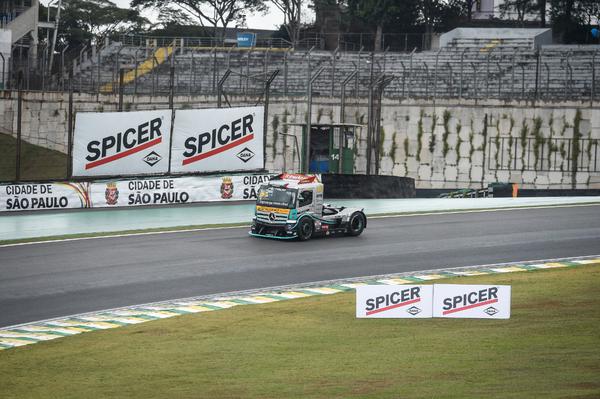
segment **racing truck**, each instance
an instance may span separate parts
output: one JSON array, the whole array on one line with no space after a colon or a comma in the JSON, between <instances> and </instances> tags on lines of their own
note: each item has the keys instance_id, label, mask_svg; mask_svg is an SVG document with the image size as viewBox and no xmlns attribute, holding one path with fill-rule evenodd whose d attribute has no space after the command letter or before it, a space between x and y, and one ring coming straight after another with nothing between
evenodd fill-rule
<instances>
[{"instance_id":1,"label":"racing truck","mask_svg":"<svg viewBox=\"0 0 600 399\"><path fill-rule=\"evenodd\" d=\"M260 186L257 195L256 205L251 230L249 234L253 236L288 240L293 239L305 241L316 235L326 235L343 234L351 236L359 236L367 226L367 219L363 208L335 207L324 203L324 187L317 175L290 174L284 173L271 178L267 184Z\"/></svg>"}]
</instances>

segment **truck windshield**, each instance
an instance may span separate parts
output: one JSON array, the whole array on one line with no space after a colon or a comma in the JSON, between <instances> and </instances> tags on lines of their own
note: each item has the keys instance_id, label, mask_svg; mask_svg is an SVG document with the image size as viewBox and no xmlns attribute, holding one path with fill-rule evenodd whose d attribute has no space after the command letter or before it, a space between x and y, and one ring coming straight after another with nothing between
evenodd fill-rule
<instances>
[{"instance_id":1,"label":"truck windshield","mask_svg":"<svg viewBox=\"0 0 600 399\"><path fill-rule=\"evenodd\" d=\"M294 208L297 190L295 189L289 189L264 185L259 188L257 199L257 204L267 206L274 206L291 209Z\"/></svg>"}]
</instances>

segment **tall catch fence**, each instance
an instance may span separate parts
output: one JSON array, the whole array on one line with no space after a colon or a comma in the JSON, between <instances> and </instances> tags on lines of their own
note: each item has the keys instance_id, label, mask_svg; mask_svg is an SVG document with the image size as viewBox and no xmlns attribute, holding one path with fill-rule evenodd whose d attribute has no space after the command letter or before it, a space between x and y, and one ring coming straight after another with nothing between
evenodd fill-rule
<instances>
[{"instance_id":1,"label":"tall catch fence","mask_svg":"<svg viewBox=\"0 0 600 399\"><path fill-rule=\"evenodd\" d=\"M520 100L596 100L598 96L598 62L600 58L600 46L544 46L535 50L527 43L459 43L433 51L394 52L389 50L380 52L356 51L321 51L316 46L306 50L274 46L248 48L198 46L186 39L158 38L138 45L111 42L99 48L80 51L70 63L59 57L61 66L58 73L41 81L37 78L36 86L45 90L66 90L69 81L76 92L95 93L117 93L119 89L119 73L124 70L125 76L122 89L125 93L154 95L169 94L217 94L218 81L230 70L229 78L224 83L223 90L242 95L252 95L262 88L254 82L258 76L266 76L274 70L282 71L271 87L273 95L293 96L306 95L310 76L319 69L324 69L317 81L313 83L313 95L341 96L342 83L350 74L354 75L347 94L353 96L368 96L369 86L383 74L392 78L383 93L384 97L402 99L436 99L441 98ZM34 88L27 78L30 74L22 74L24 88ZM169 79L173 72L174 80Z\"/></svg>"},{"instance_id":2,"label":"tall catch fence","mask_svg":"<svg viewBox=\"0 0 600 399\"><path fill-rule=\"evenodd\" d=\"M282 39L257 39L257 47L241 48L203 38L172 38L124 37L119 41L105 41L97 46L63 50L56 58L55 74L37 73L48 69L46 50L35 70L30 62L25 70L13 64L8 67L12 89L40 90L39 97L23 96L12 90L0 121L0 143L7 153L0 161L0 181L61 179L68 177L68 132L72 132L74 112L98 110L75 105L72 96L110 94L114 96L98 97L104 111L127 110L131 104L122 99L128 95L136 95L136 110L186 107L173 103L176 96L209 96L213 106L228 107L233 96L237 104L254 105L269 100L265 96L296 97L311 105L313 97L340 99L363 98L368 103L367 134L369 138L367 164L372 165L371 155L378 161L381 99L435 101L445 99L523 101L585 101L591 104L598 100L598 61L600 57L600 46L544 46L535 49L528 40L461 40L435 51L423 51L423 37L405 34L403 48L384 47L384 51L374 52L362 42L372 44L371 37L358 35L329 38L325 36L304 37L303 45L292 48ZM574 170L580 167L595 172L599 171L597 142L578 142L576 153L567 138L560 142L510 141L490 142L487 162L489 170ZM26 123L47 125L49 139L27 137L29 130L21 128ZM48 109L47 101L63 95L54 92L68 92L70 100L57 109ZM494 150L504 158L508 146L516 146L511 159L495 159ZM35 163L35 171L28 172L27 165L37 157L48 164ZM324 51L328 39L339 45L334 51ZM40 146L52 152L38 156ZM374 162L374 172L379 173L378 162ZM35 114L40 118L23 122ZM393 43L403 43L397 37ZM522 163L523 153L528 161ZM493 149L502 145L502 151Z\"/></svg>"}]
</instances>

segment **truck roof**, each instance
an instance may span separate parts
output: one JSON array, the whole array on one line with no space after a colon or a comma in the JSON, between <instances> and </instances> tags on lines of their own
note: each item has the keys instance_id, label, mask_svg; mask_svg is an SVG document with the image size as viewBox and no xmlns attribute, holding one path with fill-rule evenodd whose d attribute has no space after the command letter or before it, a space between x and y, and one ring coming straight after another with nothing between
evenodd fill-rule
<instances>
[{"instance_id":1,"label":"truck roof","mask_svg":"<svg viewBox=\"0 0 600 399\"><path fill-rule=\"evenodd\" d=\"M313 187L322 184L320 180L318 175L296 174L283 173L270 179L269 184L274 186L283 187L295 188L304 187Z\"/></svg>"}]
</instances>

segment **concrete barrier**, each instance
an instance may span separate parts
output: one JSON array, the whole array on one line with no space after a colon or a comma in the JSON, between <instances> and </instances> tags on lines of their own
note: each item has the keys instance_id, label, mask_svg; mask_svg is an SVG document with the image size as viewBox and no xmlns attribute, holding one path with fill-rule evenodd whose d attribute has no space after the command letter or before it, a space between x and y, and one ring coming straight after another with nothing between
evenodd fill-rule
<instances>
[{"instance_id":1,"label":"concrete barrier","mask_svg":"<svg viewBox=\"0 0 600 399\"><path fill-rule=\"evenodd\" d=\"M322 180L325 190L324 194L325 198L337 198L341 199L356 198L377 198L381 199L392 198L416 198L415 180L407 177L389 176L358 175L336 174L322 174Z\"/></svg>"}]
</instances>

